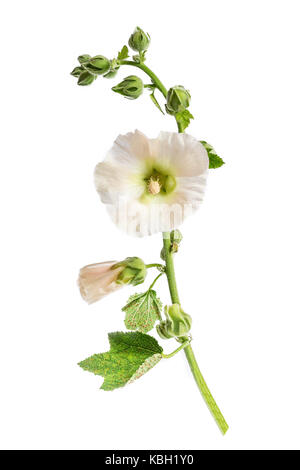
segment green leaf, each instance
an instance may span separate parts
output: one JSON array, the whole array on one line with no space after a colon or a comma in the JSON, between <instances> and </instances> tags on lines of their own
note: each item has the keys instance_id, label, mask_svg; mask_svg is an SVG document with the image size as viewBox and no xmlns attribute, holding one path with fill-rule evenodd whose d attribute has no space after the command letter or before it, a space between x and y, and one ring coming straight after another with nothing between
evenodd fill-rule
<instances>
[{"instance_id":1,"label":"green leaf","mask_svg":"<svg viewBox=\"0 0 300 470\"><path fill-rule=\"evenodd\" d=\"M191 119L194 119L193 115L186 109L182 111L175 114L175 117L177 122L181 127L183 132L189 125Z\"/></svg>"},{"instance_id":2,"label":"green leaf","mask_svg":"<svg viewBox=\"0 0 300 470\"><path fill-rule=\"evenodd\" d=\"M206 149L208 153L209 161L209 168L211 169L215 169L220 167L225 163L222 158L217 155L213 147L205 141L200 141Z\"/></svg>"},{"instance_id":3,"label":"green leaf","mask_svg":"<svg viewBox=\"0 0 300 470\"><path fill-rule=\"evenodd\" d=\"M155 322L161 318L160 312L162 308L162 304L160 300L157 296L154 290L151 289L143 293L131 295L128 300L126 305L122 309L122 311L126 312L125 321L125 325L127 329L132 330L138 330L145 333L151 330L154 326Z\"/></svg>"},{"instance_id":4,"label":"green leaf","mask_svg":"<svg viewBox=\"0 0 300 470\"><path fill-rule=\"evenodd\" d=\"M125 44L118 54L117 58L118 60L122 60L128 58L129 56L128 52L128 48Z\"/></svg>"},{"instance_id":5,"label":"green leaf","mask_svg":"<svg viewBox=\"0 0 300 470\"><path fill-rule=\"evenodd\" d=\"M162 357L162 349L154 337L138 332L115 332L109 334L110 349L107 353L96 354L79 363L79 366L85 370L104 377L104 381L101 387L104 390L112 390L124 386L129 383L138 378L159 362Z\"/></svg>"},{"instance_id":6,"label":"green leaf","mask_svg":"<svg viewBox=\"0 0 300 470\"><path fill-rule=\"evenodd\" d=\"M154 94L154 91L149 95L152 101L155 105L161 112L163 115L164 113Z\"/></svg>"}]
</instances>

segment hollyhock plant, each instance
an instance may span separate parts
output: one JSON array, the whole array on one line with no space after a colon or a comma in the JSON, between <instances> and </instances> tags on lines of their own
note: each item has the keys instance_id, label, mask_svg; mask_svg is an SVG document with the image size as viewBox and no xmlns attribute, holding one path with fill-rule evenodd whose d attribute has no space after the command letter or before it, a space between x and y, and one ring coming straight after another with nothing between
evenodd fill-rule
<instances>
[{"instance_id":1,"label":"hollyhock plant","mask_svg":"<svg viewBox=\"0 0 300 470\"><path fill-rule=\"evenodd\" d=\"M160 253L161 262L146 263L136 256L127 257L122 262L110 261L87 265L80 270L78 282L81 295L86 302L91 304L126 285L138 285L143 283L149 270L154 269L158 271L146 291L133 293L122 309L125 315L124 322L127 331L109 333L110 351L94 355L78 363L82 368L104 378L101 389L112 390L132 383L164 360L169 360L180 351L184 352L196 383L206 404L223 434L227 433L228 425L213 397L201 373L191 345L192 316L184 310L180 299L175 274L174 256L181 251L183 236L178 229L189 215L196 212L203 200L209 170L221 167L224 163L210 144L185 132L193 116L188 109L191 102L191 92L181 85L166 88L159 78L145 63L151 37L137 26L127 43L136 53L129 59L129 48L125 44L118 54L110 60L102 55L92 56L84 53L78 57L79 64L71 72L80 86L88 86L98 80L114 78L124 66L134 67L147 75L149 83L134 75L127 76L118 84L112 87L112 91L130 100L142 99L148 92L152 102L160 112L166 111L168 118L175 118L178 132L161 131L156 138L150 138L138 130L118 136L103 160L95 168L94 178L96 189L112 220L118 228L130 235L142 237L162 232L163 241ZM153 287L163 277L167 280L172 304L164 306ZM176 341L177 348L167 354L154 336L148 334L152 329L160 341ZM156 93L162 94L163 103L159 103Z\"/></svg>"}]
</instances>

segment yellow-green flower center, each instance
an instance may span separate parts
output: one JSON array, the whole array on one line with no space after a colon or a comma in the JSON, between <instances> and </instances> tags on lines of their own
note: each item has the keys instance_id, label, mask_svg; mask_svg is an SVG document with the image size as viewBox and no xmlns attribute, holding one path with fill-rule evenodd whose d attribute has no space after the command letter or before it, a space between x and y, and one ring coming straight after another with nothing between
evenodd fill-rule
<instances>
[{"instance_id":1,"label":"yellow-green flower center","mask_svg":"<svg viewBox=\"0 0 300 470\"><path fill-rule=\"evenodd\" d=\"M155 168L151 168L148 174L144 177L144 181L146 186L146 190L145 193L152 196L162 195L168 195L173 192L176 186L176 181L175 177L160 170L159 171Z\"/></svg>"}]
</instances>

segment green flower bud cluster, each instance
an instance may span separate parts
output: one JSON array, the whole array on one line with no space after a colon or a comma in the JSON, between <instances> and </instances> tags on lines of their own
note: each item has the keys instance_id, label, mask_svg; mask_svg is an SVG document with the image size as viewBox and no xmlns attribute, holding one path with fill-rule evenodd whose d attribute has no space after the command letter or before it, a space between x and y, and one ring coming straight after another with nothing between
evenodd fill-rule
<instances>
[{"instance_id":1,"label":"green flower bud cluster","mask_svg":"<svg viewBox=\"0 0 300 470\"><path fill-rule=\"evenodd\" d=\"M147 50L150 44L150 36L149 34L144 32L141 28L137 27L136 27L135 31L132 34L129 39L128 43L131 49L132 49L140 53L141 53Z\"/></svg>"},{"instance_id":2,"label":"green flower bud cluster","mask_svg":"<svg viewBox=\"0 0 300 470\"><path fill-rule=\"evenodd\" d=\"M78 59L80 66L75 67L71 73L71 75L78 78L78 85L84 86L89 85L100 75L102 75L106 78L111 78L115 76L119 67L116 59L110 60L103 56L99 55L92 57L89 54L79 55Z\"/></svg>"},{"instance_id":3,"label":"green flower bud cluster","mask_svg":"<svg viewBox=\"0 0 300 470\"><path fill-rule=\"evenodd\" d=\"M183 311L179 304L174 304L171 306L165 306L164 312L167 319L163 321L156 327L158 335L163 339L167 339L184 336L190 331L192 323L192 319L188 314Z\"/></svg>"},{"instance_id":4,"label":"green flower bud cluster","mask_svg":"<svg viewBox=\"0 0 300 470\"><path fill-rule=\"evenodd\" d=\"M137 99L143 92L144 85L142 80L138 77L134 75L133 75L126 77L122 82L112 88L113 91L120 94L126 98L129 99Z\"/></svg>"},{"instance_id":5,"label":"green flower bud cluster","mask_svg":"<svg viewBox=\"0 0 300 470\"><path fill-rule=\"evenodd\" d=\"M128 57L128 46L123 46L122 50L118 53L117 58L110 60L101 55L91 56L88 54L83 54L78 57L78 60L80 65L75 67L70 74L78 79L77 84L83 86L90 85L98 76L102 76L105 78L111 78L115 77L122 62L124 60ZM133 50L138 52L138 55L133 55L133 60L138 63L143 63L145 59L145 55L150 43L150 38L149 34L145 33L141 28L137 27L130 37L128 43ZM142 81L138 77L130 76L118 85L113 88L113 91L117 92L130 99L136 99L142 94L144 86Z\"/></svg>"},{"instance_id":6,"label":"green flower bud cluster","mask_svg":"<svg viewBox=\"0 0 300 470\"><path fill-rule=\"evenodd\" d=\"M183 86L179 85L173 87L168 90L167 97L167 102L165 106L167 113L173 116L185 110L189 107L190 103L191 96L188 90L186 90Z\"/></svg>"},{"instance_id":7,"label":"green flower bud cluster","mask_svg":"<svg viewBox=\"0 0 300 470\"><path fill-rule=\"evenodd\" d=\"M117 284L126 284L137 285L143 283L147 274L147 269L143 260L137 257L129 257L121 262L115 264L112 269L120 268L121 267L123 268L119 275L117 280Z\"/></svg>"}]
</instances>

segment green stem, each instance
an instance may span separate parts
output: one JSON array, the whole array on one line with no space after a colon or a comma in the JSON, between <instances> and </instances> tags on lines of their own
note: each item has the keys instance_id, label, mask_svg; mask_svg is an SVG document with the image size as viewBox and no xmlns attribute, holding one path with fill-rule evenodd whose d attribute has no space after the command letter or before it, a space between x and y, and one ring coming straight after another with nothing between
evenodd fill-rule
<instances>
[{"instance_id":1,"label":"green stem","mask_svg":"<svg viewBox=\"0 0 300 470\"><path fill-rule=\"evenodd\" d=\"M154 280L150 286L148 290L151 290L155 284L156 282L164 273L160 273Z\"/></svg>"},{"instance_id":2,"label":"green stem","mask_svg":"<svg viewBox=\"0 0 300 470\"><path fill-rule=\"evenodd\" d=\"M164 253L166 265L166 273L168 281L171 298L173 304L175 303L180 304L179 296L177 286L175 275L175 271L173 257L171 250L171 246L170 233L168 232L163 232Z\"/></svg>"},{"instance_id":3,"label":"green stem","mask_svg":"<svg viewBox=\"0 0 300 470\"><path fill-rule=\"evenodd\" d=\"M182 343L180 347L179 347L171 353L169 354L162 354L163 358L167 359L172 357L180 351L185 348L190 344L190 339L187 340L183 342L185 343Z\"/></svg>"},{"instance_id":4,"label":"green stem","mask_svg":"<svg viewBox=\"0 0 300 470\"><path fill-rule=\"evenodd\" d=\"M155 267L159 269L164 269L164 265L157 263L153 263L145 265L147 269L150 268Z\"/></svg>"},{"instance_id":5,"label":"green stem","mask_svg":"<svg viewBox=\"0 0 300 470\"><path fill-rule=\"evenodd\" d=\"M165 98L167 95L167 90L160 80L159 79L154 73L151 69L148 68L145 64L127 60L123 60L119 61L120 65L125 65L134 66L142 70L150 77L152 81L159 90L163 95Z\"/></svg>"},{"instance_id":6,"label":"green stem","mask_svg":"<svg viewBox=\"0 0 300 470\"><path fill-rule=\"evenodd\" d=\"M203 398L207 405L219 428L223 435L228 431L228 425L212 395L202 375L196 360L192 347L189 345L184 348L184 350L191 370L195 380L201 393Z\"/></svg>"},{"instance_id":7,"label":"green stem","mask_svg":"<svg viewBox=\"0 0 300 470\"><path fill-rule=\"evenodd\" d=\"M193 352L191 345L187 345L184 349L189 365L197 385L207 405L222 433L225 434L228 428L228 426L209 389L202 375ZM170 233L165 231L163 234L164 251L166 264L166 271L172 303L180 303L178 291L176 282L173 255L170 248L171 248Z\"/></svg>"},{"instance_id":8,"label":"green stem","mask_svg":"<svg viewBox=\"0 0 300 470\"><path fill-rule=\"evenodd\" d=\"M163 84L154 72L143 63L138 63L134 61L124 60L119 61L120 66L121 65L125 65L134 66L144 71L151 79L153 83L156 87L163 95L166 99L167 95L167 90ZM183 128L181 123L177 121L176 116L175 118L177 125L179 134L180 133L184 132L184 128ZM150 85L146 85L147 88Z\"/></svg>"}]
</instances>

